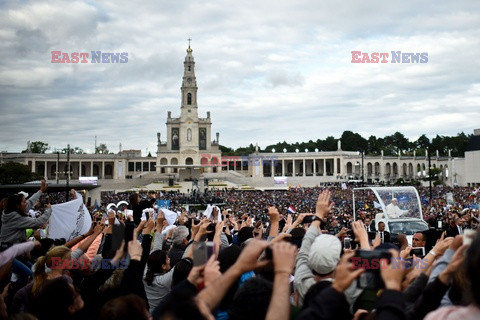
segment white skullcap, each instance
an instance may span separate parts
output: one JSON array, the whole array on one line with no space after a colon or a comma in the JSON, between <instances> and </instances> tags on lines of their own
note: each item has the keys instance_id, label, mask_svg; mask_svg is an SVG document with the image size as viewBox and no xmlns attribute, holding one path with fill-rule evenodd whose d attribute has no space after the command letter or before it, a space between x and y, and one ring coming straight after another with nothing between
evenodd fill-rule
<instances>
[{"instance_id":1,"label":"white skullcap","mask_svg":"<svg viewBox=\"0 0 480 320\"><path fill-rule=\"evenodd\" d=\"M340 259L341 249L342 248L340 240L335 236L326 234L322 234L317 237L314 241L311 247L309 256L308 261L308 266L314 271L319 274L323 275L328 274L334 271Z\"/></svg>"}]
</instances>

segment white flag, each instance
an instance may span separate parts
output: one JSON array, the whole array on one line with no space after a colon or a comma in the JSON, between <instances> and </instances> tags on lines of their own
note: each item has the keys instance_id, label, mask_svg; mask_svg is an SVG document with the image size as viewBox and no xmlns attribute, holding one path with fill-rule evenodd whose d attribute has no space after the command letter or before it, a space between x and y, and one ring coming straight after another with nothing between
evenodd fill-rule
<instances>
[{"instance_id":1,"label":"white flag","mask_svg":"<svg viewBox=\"0 0 480 320\"><path fill-rule=\"evenodd\" d=\"M220 223L222 220L222 216L220 208L217 206L213 206L209 204L206 209L203 213L203 215L207 217L207 219L213 219L213 209L215 208L217 211L217 219Z\"/></svg>"},{"instance_id":2,"label":"white flag","mask_svg":"<svg viewBox=\"0 0 480 320\"><path fill-rule=\"evenodd\" d=\"M159 210L162 211L164 215L165 220L167 221L169 225L174 225L175 221L176 222L178 215L176 212L166 209L161 208L163 209Z\"/></svg>"},{"instance_id":3,"label":"white flag","mask_svg":"<svg viewBox=\"0 0 480 320\"><path fill-rule=\"evenodd\" d=\"M89 211L83 203L83 199L81 194L77 193L77 199L65 203L54 205L52 205L52 212L47 229L47 234L49 238L56 239L64 238L68 241L83 234L87 233L90 229L92 221Z\"/></svg>"}]
</instances>

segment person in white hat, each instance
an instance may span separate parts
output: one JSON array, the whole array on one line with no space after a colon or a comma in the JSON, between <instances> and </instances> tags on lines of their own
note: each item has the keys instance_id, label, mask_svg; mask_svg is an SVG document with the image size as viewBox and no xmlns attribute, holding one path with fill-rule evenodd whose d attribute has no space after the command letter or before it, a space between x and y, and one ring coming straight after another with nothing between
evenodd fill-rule
<instances>
[{"instance_id":1,"label":"person in white hat","mask_svg":"<svg viewBox=\"0 0 480 320\"><path fill-rule=\"evenodd\" d=\"M8 198L7 205L2 216L2 226L0 234L0 242L4 245L8 246L13 244L22 242L26 240L25 233L25 229L32 228L36 228L40 227L46 223L50 217L52 211L50 204L46 204L46 210L40 217L36 218L30 217L28 213L40 197L47 189L47 184L45 180L42 180L40 190L27 200L23 194L16 194Z\"/></svg>"}]
</instances>

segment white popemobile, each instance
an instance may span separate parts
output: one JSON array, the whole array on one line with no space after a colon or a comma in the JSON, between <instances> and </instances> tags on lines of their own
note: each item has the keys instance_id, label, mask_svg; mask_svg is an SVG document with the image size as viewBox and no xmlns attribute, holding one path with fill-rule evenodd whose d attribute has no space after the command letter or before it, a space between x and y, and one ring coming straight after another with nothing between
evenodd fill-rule
<instances>
[{"instance_id":1,"label":"white popemobile","mask_svg":"<svg viewBox=\"0 0 480 320\"><path fill-rule=\"evenodd\" d=\"M411 245L413 234L420 231L428 230L428 225L423 219L422 209L420 199L417 190L413 187L366 187L362 188L353 188L353 206L354 220L356 220L357 210L362 210L367 207L374 210L376 214L371 226L375 225L375 230L378 230L378 222L385 222L385 230L390 232L392 235L401 233L406 235L409 245ZM361 209L359 203L363 204Z\"/></svg>"}]
</instances>

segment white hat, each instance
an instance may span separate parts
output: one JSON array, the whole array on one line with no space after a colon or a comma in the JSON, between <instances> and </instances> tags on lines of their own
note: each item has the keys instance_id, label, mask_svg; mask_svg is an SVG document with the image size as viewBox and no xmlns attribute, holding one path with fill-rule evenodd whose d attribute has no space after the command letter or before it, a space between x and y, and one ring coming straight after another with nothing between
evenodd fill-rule
<instances>
[{"instance_id":1,"label":"white hat","mask_svg":"<svg viewBox=\"0 0 480 320\"><path fill-rule=\"evenodd\" d=\"M28 198L29 194L27 192L21 191L17 193L20 194L24 196L26 198Z\"/></svg>"},{"instance_id":2,"label":"white hat","mask_svg":"<svg viewBox=\"0 0 480 320\"><path fill-rule=\"evenodd\" d=\"M340 259L341 249L342 248L340 240L335 236L326 234L322 234L317 237L314 241L310 249L310 252L308 260L308 265L310 269L321 275L329 274L334 271Z\"/></svg>"}]
</instances>

